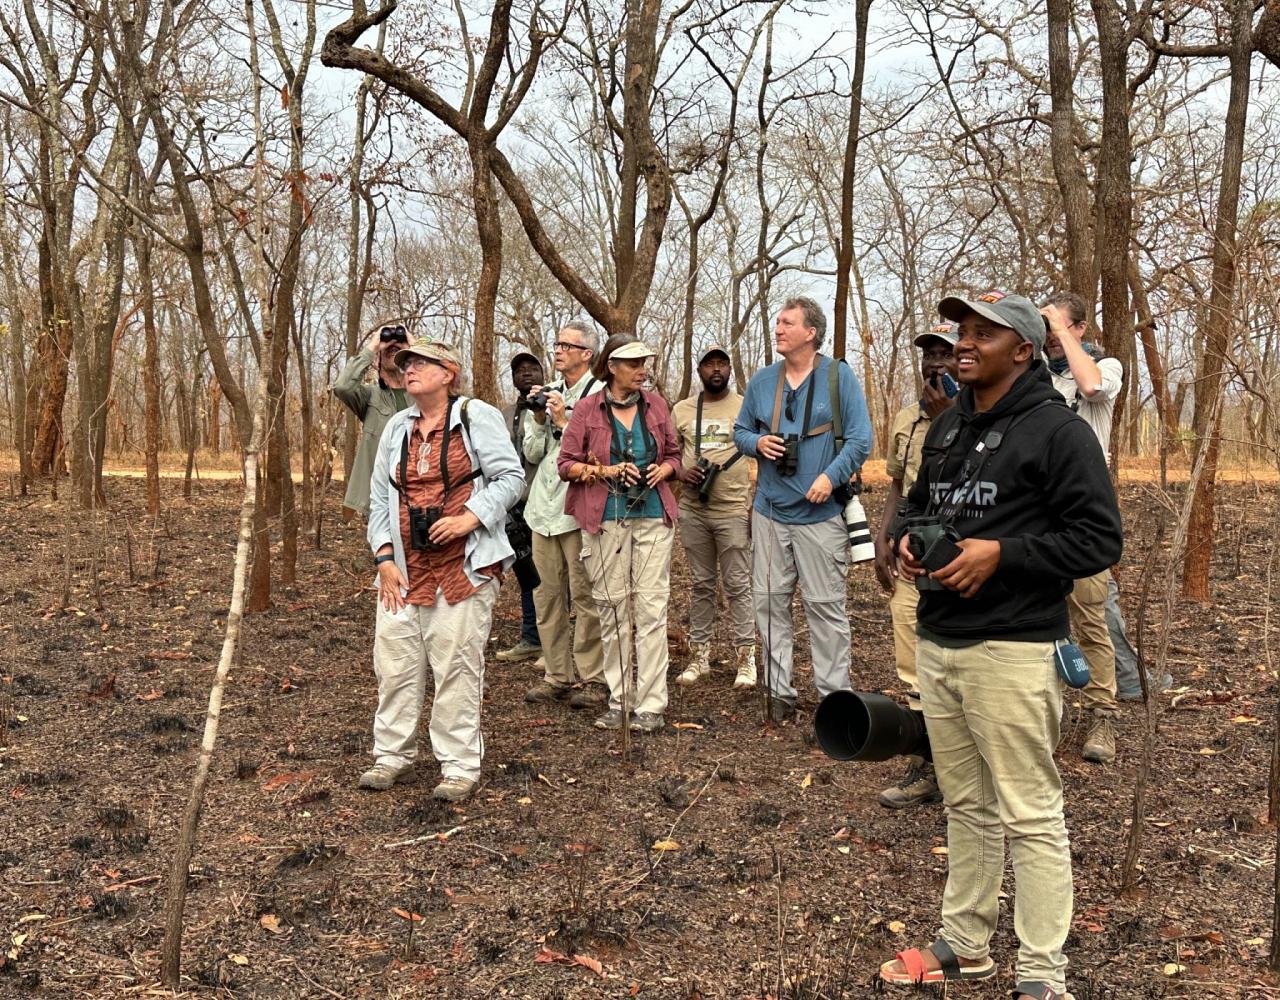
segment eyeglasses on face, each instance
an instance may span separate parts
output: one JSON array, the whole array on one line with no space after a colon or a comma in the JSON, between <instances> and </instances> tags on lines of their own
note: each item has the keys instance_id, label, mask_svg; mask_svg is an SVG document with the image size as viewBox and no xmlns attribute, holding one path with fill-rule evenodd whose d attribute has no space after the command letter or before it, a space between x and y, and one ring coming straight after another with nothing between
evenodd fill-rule
<instances>
[{"instance_id":1,"label":"eyeglasses on face","mask_svg":"<svg viewBox=\"0 0 1280 1000\"><path fill-rule=\"evenodd\" d=\"M553 350L557 351L580 350L585 350L586 346L564 341L556 341L553 345Z\"/></svg>"},{"instance_id":2,"label":"eyeglasses on face","mask_svg":"<svg viewBox=\"0 0 1280 1000\"><path fill-rule=\"evenodd\" d=\"M428 359L421 357L411 357L402 367L402 371L407 372L418 369L433 363Z\"/></svg>"}]
</instances>

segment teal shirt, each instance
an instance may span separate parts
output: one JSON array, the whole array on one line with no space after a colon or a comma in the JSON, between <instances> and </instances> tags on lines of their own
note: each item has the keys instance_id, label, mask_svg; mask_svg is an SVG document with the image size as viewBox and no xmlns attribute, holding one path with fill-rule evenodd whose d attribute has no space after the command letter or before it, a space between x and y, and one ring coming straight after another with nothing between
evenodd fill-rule
<instances>
[{"instance_id":1,"label":"teal shirt","mask_svg":"<svg viewBox=\"0 0 1280 1000\"><path fill-rule=\"evenodd\" d=\"M630 431L626 428L611 414L614 433L611 448L611 463L616 464L626 461L622 450L628 440L634 464L643 471L656 460L656 455L644 433L642 414L637 412ZM642 502L629 501L625 493L616 493L611 490L606 500L603 517L604 521L638 518L663 518L663 510L658 491L646 488Z\"/></svg>"}]
</instances>

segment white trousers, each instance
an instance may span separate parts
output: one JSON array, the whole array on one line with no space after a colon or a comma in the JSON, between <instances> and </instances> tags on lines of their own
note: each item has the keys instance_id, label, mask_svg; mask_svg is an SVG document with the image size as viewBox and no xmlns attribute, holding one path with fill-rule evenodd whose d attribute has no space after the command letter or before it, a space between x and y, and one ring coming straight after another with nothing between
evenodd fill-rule
<instances>
[{"instance_id":1,"label":"white trousers","mask_svg":"<svg viewBox=\"0 0 1280 1000\"><path fill-rule=\"evenodd\" d=\"M435 606L407 605L395 614L378 602L374 647L374 667L378 682L378 705L374 720L374 755L377 761L400 768L416 759L418 727L424 699L428 665L432 672L434 692L429 725L430 742L443 776L479 780L483 750L480 722L483 682L484 650L499 589L497 580L482 586L474 595L451 606L438 591Z\"/></svg>"}]
</instances>

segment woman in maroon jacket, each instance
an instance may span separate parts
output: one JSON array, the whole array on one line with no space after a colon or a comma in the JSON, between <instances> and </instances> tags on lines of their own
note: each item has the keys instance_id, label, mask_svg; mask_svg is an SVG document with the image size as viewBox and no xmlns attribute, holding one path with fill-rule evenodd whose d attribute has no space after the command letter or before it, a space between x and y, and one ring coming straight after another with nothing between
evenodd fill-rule
<instances>
[{"instance_id":1,"label":"woman in maroon jacket","mask_svg":"<svg viewBox=\"0 0 1280 1000\"><path fill-rule=\"evenodd\" d=\"M663 729L667 695L667 617L670 557L677 505L667 481L680 475L679 445L667 405L658 394L641 389L647 376L646 363L656 352L635 340L618 345L607 345L601 359L606 389L577 405L565 430L558 462L559 475L570 483L564 510L576 519L583 534L582 557L599 611L605 675L610 691L609 709L594 722L597 728L615 730L627 724L633 730L652 733ZM637 674L632 682L631 655L633 627Z\"/></svg>"}]
</instances>

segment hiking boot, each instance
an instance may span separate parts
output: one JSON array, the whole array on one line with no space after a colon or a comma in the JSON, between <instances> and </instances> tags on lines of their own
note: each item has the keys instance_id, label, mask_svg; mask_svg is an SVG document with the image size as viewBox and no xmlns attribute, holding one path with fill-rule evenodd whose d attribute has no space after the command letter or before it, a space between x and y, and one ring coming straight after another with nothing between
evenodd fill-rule
<instances>
[{"instance_id":1,"label":"hiking boot","mask_svg":"<svg viewBox=\"0 0 1280 1000\"><path fill-rule=\"evenodd\" d=\"M686 669L676 678L676 683L682 686L692 685L711 672L710 653L709 643L697 643L691 645L691 652Z\"/></svg>"},{"instance_id":2,"label":"hiking boot","mask_svg":"<svg viewBox=\"0 0 1280 1000\"><path fill-rule=\"evenodd\" d=\"M558 685L544 679L540 681L527 691L524 699L526 703L532 703L543 704L566 700L572 695L572 689L570 685Z\"/></svg>"},{"instance_id":3,"label":"hiking boot","mask_svg":"<svg viewBox=\"0 0 1280 1000\"><path fill-rule=\"evenodd\" d=\"M1102 764L1113 762L1116 756L1116 742L1114 726L1110 718L1094 715L1083 745L1082 756L1085 761Z\"/></svg>"},{"instance_id":4,"label":"hiking boot","mask_svg":"<svg viewBox=\"0 0 1280 1000\"><path fill-rule=\"evenodd\" d=\"M783 722L794 717L796 712L796 700L770 695L768 699L769 703L769 717L774 724Z\"/></svg>"},{"instance_id":5,"label":"hiking boot","mask_svg":"<svg viewBox=\"0 0 1280 1000\"><path fill-rule=\"evenodd\" d=\"M539 657L543 654L541 644L530 642L522 637L516 644L509 648L496 653L496 659L503 662L518 662Z\"/></svg>"},{"instance_id":6,"label":"hiking boot","mask_svg":"<svg viewBox=\"0 0 1280 1000\"><path fill-rule=\"evenodd\" d=\"M399 767L389 763L379 762L359 777L358 788L379 791L386 791L396 784L412 781L415 777L415 765L411 762Z\"/></svg>"},{"instance_id":7,"label":"hiking boot","mask_svg":"<svg viewBox=\"0 0 1280 1000\"><path fill-rule=\"evenodd\" d=\"M747 690L755 688L757 681L757 677L755 657L755 645L750 645L737 647L735 654L737 672L732 686L736 690Z\"/></svg>"},{"instance_id":8,"label":"hiking boot","mask_svg":"<svg viewBox=\"0 0 1280 1000\"><path fill-rule=\"evenodd\" d=\"M1165 673L1158 683L1153 677L1148 676L1149 689L1152 695L1163 693L1172 687L1173 681L1171 674ZM1139 687L1131 690L1122 689L1117 691L1117 700L1126 701L1142 701L1142 691Z\"/></svg>"},{"instance_id":9,"label":"hiking boot","mask_svg":"<svg viewBox=\"0 0 1280 1000\"><path fill-rule=\"evenodd\" d=\"M434 789L432 795L433 799L451 802L460 802L470 797L473 793L477 786L477 782L458 776L444 778Z\"/></svg>"},{"instance_id":10,"label":"hiking boot","mask_svg":"<svg viewBox=\"0 0 1280 1000\"><path fill-rule=\"evenodd\" d=\"M607 686L598 682L587 682L573 692L567 701L568 706L574 709L586 709L597 710L605 707L608 696Z\"/></svg>"},{"instance_id":11,"label":"hiking boot","mask_svg":"<svg viewBox=\"0 0 1280 1000\"><path fill-rule=\"evenodd\" d=\"M905 775L899 783L882 791L877 801L884 807L892 809L899 809L941 801L941 795L932 763L924 761L921 757L911 756L909 760L909 765Z\"/></svg>"},{"instance_id":12,"label":"hiking boot","mask_svg":"<svg viewBox=\"0 0 1280 1000\"><path fill-rule=\"evenodd\" d=\"M661 713L639 712L634 714L629 724L629 728L631 731L649 734L660 732L665 726L665 718Z\"/></svg>"},{"instance_id":13,"label":"hiking boot","mask_svg":"<svg viewBox=\"0 0 1280 1000\"><path fill-rule=\"evenodd\" d=\"M623 728L623 715L620 709L609 709L594 720L593 724L596 729L615 731Z\"/></svg>"}]
</instances>

